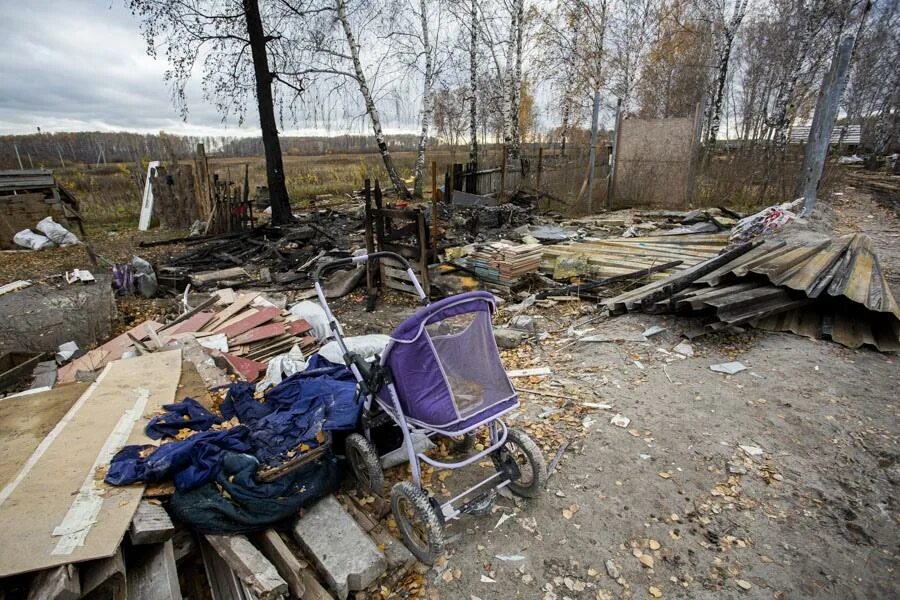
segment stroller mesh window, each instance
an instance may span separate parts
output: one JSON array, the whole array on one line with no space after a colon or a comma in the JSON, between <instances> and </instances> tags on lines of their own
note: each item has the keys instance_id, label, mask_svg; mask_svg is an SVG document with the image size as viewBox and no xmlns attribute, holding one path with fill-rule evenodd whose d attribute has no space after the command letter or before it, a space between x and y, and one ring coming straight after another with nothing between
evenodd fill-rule
<instances>
[{"instance_id":1,"label":"stroller mesh window","mask_svg":"<svg viewBox=\"0 0 900 600\"><path fill-rule=\"evenodd\" d=\"M464 419L484 408L512 397L514 392L500 361L493 336L489 312L483 311L458 315L427 326L426 331L451 391L457 412Z\"/></svg>"}]
</instances>

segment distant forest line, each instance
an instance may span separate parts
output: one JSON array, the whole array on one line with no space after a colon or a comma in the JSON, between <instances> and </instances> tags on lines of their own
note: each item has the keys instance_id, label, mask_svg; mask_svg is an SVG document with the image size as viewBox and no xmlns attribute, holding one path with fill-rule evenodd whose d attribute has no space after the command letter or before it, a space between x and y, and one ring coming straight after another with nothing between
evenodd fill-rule
<instances>
[{"instance_id":1,"label":"distant forest line","mask_svg":"<svg viewBox=\"0 0 900 600\"><path fill-rule=\"evenodd\" d=\"M18 169L20 162L24 168L56 168L72 162L96 164L145 160L167 160L191 156L195 153L198 143L203 143L208 156L221 157L241 157L262 156L264 152L261 137L185 136L166 134L142 134L126 132L69 132L0 136L0 169ZM378 152L375 140L371 135L340 135L329 137L303 136L294 137L286 136L280 138L282 150L285 155L316 155ZM396 152L415 151L419 137L413 134L395 134L388 139L389 149Z\"/></svg>"}]
</instances>

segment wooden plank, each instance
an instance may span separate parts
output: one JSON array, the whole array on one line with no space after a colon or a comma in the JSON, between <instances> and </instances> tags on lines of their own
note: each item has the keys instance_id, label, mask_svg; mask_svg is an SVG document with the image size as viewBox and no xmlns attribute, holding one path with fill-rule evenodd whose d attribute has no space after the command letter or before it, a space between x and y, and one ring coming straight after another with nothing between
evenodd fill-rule
<instances>
[{"instance_id":1,"label":"wooden plank","mask_svg":"<svg viewBox=\"0 0 900 600\"><path fill-rule=\"evenodd\" d=\"M59 369L57 379L59 383L68 383L76 380L77 371L95 371L101 369L109 362L120 359L123 355L133 344L129 334L142 341L149 337L146 327L148 326L155 331L160 331L164 325L152 320L148 320L134 327Z\"/></svg>"},{"instance_id":2,"label":"wooden plank","mask_svg":"<svg viewBox=\"0 0 900 600\"><path fill-rule=\"evenodd\" d=\"M187 320L200 313L206 309L214 305L218 299L218 296L213 295L195 307L177 317L158 332L165 331L177 324Z\"/></svg>"},{"instance_id":3,"label":"wooden plank","mask_svg":"<svg viewBox=\"0 0 900 600\"><path fill-rule=\"evenodd\" d=\"M76 600L81 597L81 587L79 575L75 565L66 564L43 571L34 578L29 589L27 600Z\"/></svg>"},{"instance_id":4,"label":"wooden plank","mask_svg":"<svg viewBox=\"0 0 900 600\"><path fill-rule=\"evenodd\" d=\"M221 354L234 371L245 380L252 383L259 377L260 373L264 372L266 368L265 364L237 356L231 353L221 353Z\"/></svg>"},{"instance_id":5,"label":"wooden plank","mask_svg":"<svg viewBox=\"0 0 900 600\"><path fill-rule=\"evenodd\" d=\"M170 336L176 335L182 333L192 333L197 332L214 317L215 313L210 311L211 312L200 312L176 325L170 329L167 329L164 333Z\"/></svg>"},{"instance_id":6,"label":"wooden plank","mask_svg":"<svg viewBox=\"0 0 900 600\"><path fill-rule=\"evenodd\" d=\"M272 338L284 334L285 328L282 322L276 322L251 329L229 340L232 345L237 345L248 344Z\"/></svg>"},{"instance_id":7,"label":"wooden plank","mask_svg":"<svg viewBox=\"0 0 900 600\"><path fill-rule=\"evenodd\" d=\"M189 276L192 282L196 285L203 285L223 280L244 277L249 277L247 271L241 267L232 267L225 269L195 273Z\"/></svg>"},{"instance_id":8,"label":"wooden plank","mask_svg":"<svg viewBox=\"0 0 900 600\"><path fill-rule=\"evenodd\" d=\"M295 321L289 322L286 329L286 333L290 335L301 335L309 331L313 328L305 319L300 319Z\"/></svg>"},{"instance_id":9,"label":"wooden plank","mask_svg":"<svg viewBox=\"0 0 900 600\"><path fill-rule=\"evenodd\" d=\"M182 600L173 545L173 541L169 540L162 543L132 547L127 556L127 594L128 600Z\"/></svg>"},{"instance_id":10,"label":"wooden plank","mask_svg":"<svg viewBox=\"0 0 900 600\"><path fill-rule=\"evenodd\" d=\"M254 536L254 541L267 559L273 563L279 574L288 584L291 594L297 598L306 598L306 585L303 575L304 571L308 571L308 566L300 562L296 556L292 553L278 533L274 529L269 529Z\"/></svg>"},{"instance_id":11,"label":"wooden plank","mask_svg":"<svg viewBox=\"0 0 900 600\"><path fill-rule=\"evenodd\" d=\"M271 320L280 314L280 309L276 308L265 308L256 313L222 329L215 330L224 334L229 338L236 336Z\"/></svg>"},{"instance_id":12,"label":"wooden plank","mask_svg":"<svg viewBox=\"0 0 900 600\"><path fill-rule=\"evenodd\" d=\"M129 532L130 538L133 545L152 544L161 543L168 540L174 535L175 527L167 512L160 504L151 502L147 500L141 500L132 520Z\"/></svg>"},{"instance_id":13,"label":"wooden plank","mask_svg":"<svg viewBox=\"0 0 900 600\"><path fill-rule=\"evenodd\" d=\"M112 600L127 600L126 570L121 548L117 548L111 557L91 561L81 567L81 579L82 597L87 597L90 593L95 598L108 598Z\"/></svg>"},{"instance_id":14,"label":"wooden plank","mask_svg":"<svg viewBox=\"0 0 900 600\"><path fill-rule=\"evenodd\" d=\"M18 551L0 553L0 577L44 569L63 564L112 556L129 526L140 499L144 486L111 487L98 478L116 451L127 443L142 444L151 443L144 433L147 417L161 406L174 400L181 368L181 351L160 352L110 363L97 379L79 398L0 492L0 545Z\"/></svg>"},{"instance_id":15,"label":"wooden plank","mask_svg":"<svg viewBox=\"0 0 900 600\"><path fill-rule=\"evenodd\" d=\"M260 293L247 293L241 295L231 304L228 307L216 314L213 320L206 324L200 331L210 331L232 318L253 302Z\"/></svg>"},{"instance_id":16,"label":"wooden plank","mask_svg":"<svg viewBox=\"0 0 900 600\"><path fill-rule=\"evenodd\" d=\"M205 535L205 540L209 545L259 600L274 600L282 597L288 590L287 582L279 575L277 570L272 564L245 536L239 535L226 536L222 535Z\"/></svg>"}]
</instances>

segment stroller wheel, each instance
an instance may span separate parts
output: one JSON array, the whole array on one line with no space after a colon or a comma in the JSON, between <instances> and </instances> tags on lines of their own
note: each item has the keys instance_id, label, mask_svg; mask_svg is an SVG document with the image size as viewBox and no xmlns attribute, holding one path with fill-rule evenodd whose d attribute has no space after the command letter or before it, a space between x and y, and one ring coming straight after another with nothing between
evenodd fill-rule
<instances>
[{"instance_id":1,"label":"stroller wheel","mask_svg":"<svg viewBox=\"0 0 900 600\"><path fill-rule=\"evenodd\" d=\"M394 485L391 494L391 506L393 516L403 537L405 544L417 559L427 565L432 566L443 551L444 539L442 523L439 513L424 491L407 480Z\"/></svg>"},{"instance_id":2,"label":"stroller wheel","mask_svg":"<svg viewBox=\"0 0 900 600\"><path fill-rule=\"evenodd\" d=\"M537 497L546 483L547 475L547 469L544 457L540 449L530 436L520 429L508 429L506 444L497 452L493 456L498 468L510 472L510 480L509 489L517 495L530 498Z\"/></svg>"},{"instance_id":3,"label":"stroller wheel","mask_svg":"<svg viewBox=\"0 0 900 600\"><path fill-rule=\"evenodd\" d=\"M379 495L383 494L384 477L380 459L375 446L361 434L355 433L348 436L345 442L345 453L360 487L364 491Z\"/></svg>"}]
</instances>

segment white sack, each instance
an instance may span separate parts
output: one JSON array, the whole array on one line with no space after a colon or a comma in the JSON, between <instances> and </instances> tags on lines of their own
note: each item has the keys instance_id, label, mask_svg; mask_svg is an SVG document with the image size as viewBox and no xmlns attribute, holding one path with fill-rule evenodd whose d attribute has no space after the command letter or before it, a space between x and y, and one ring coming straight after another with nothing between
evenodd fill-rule
<instances>
[{"instance_id":1,"label":"white sack","mask_svg":"<svg viewBox=\"0 0 900 600\"><path fill-rule=\"evenodd\" d=\"M56 223L50 215L37 223L36 228L38 230L59 246L64 247L78 244L79 241L77 237L62 226Z\"/></svg>"},{"instance_id":2,"label":"white sack","mask_svg":"<svg viewBox=\"0 0 900 600\"><path fill-rule=\"evenodd\" d=\"M42 235L34 233L29 229L25 229L15 234L13 240L17 245L34 250L41 250L47 248L51 248L57 246L54 242L48 238Z\"/></svg>"}]
</instances>

